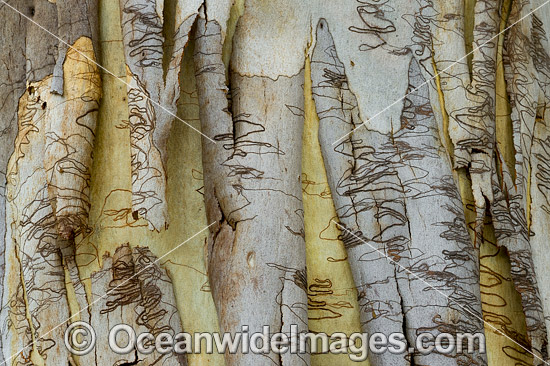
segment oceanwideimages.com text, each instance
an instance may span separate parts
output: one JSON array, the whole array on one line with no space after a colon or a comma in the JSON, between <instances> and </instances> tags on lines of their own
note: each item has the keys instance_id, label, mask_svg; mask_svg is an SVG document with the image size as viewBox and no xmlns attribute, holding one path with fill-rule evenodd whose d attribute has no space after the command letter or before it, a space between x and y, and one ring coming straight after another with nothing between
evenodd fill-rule
<instances>
[{"instance_id":1,"label":"oceanwideimages.com text","mask_svg":"<svg viewBox=\"0 0 550 366\"><path fill-rule=\"evenodd\" d=\"M412 342L402 333L385 334L380 332L371 334L363 333L346 334L337 332L331 334L298 332L298 325L290 325L290 332L271 332L270 326L264 326L262 332L251 332L248 326L241 326L241 332L233 333L180 333L174 334L162 332L155 335L149 332L137 332L128 324L119 324L111 328L107 340L98 340L94 329L86 322L74 322L65 331L65 344L69 351L76 355L83 355L91 352L102 341L107 342L108 349L118 354L132 354L136 352L142 355L147 355L155 352L159 354L228 353L284 354L289 352L294 354L313 353L347 354L352 361L365 361L370 353L377 354L388 352L395 354L415 353L426 354L435 352L448 355L466 353L471 354L475 352L485 353L485 336L480 333L459 333L455 334L443 333L434 334L429 332L418 334Z\"/></svg>"}]
</instances>

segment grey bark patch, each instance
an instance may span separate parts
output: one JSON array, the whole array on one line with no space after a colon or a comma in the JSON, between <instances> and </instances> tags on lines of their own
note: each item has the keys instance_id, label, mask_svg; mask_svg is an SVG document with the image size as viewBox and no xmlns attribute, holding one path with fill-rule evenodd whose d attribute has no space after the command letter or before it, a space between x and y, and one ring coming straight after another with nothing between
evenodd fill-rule
<instances>
[{"instance_id":1,"label":"grey bark patch","mask_svg":"<svg viewBox=\"0 0 550 366\"><path fill-rule=\"evenodd\" d=\"M5 66L0 68L0 304L2 300L5 267L6 203L6 176L8 160L13 152L15 136L17 135L17 110L18 102L25 89L25 25L20 15L3 5L0 9L0 17L2 21L0 25L0 33L2 37L0 41L0 63ZM3 347L0 338L0 363L4 363Z\"/></svg>"},{"instance_id":2,"label":"grey bark patch","mask_svg":"<svg viewBox=\"0 0 550 366\"><path fill-rule=\"evenodd\" d=\"M301 147L303 123L303 113L295 113L303 109L303 71L292 77L281 76L277 80L256 76L231 75L231 90L227 88L221 52L223 40L219 24L200 17L197 22L195 64L202 131L219 143L203 147L205 194L208 219L220 223L212 229L209 245L208 270L212 292L222 332L236 333L242 331L242 326L247 325L251 332L261 332L264 325L270 326L271 332L289 332L291 324L296 324L300 332L307 331L307 296L304 282L305 266L305 245L303 236L295 234L303 232L303 218L301 180ZM280 365L309 365L309 354L239 354L225 354L226 364L231 366ZM231 109L227 93L231 93Z\"/></svg>"},{"instance_id":3,"label":"grey bark patch","mask_svg":"<svg viewBox=\"0 0 550 366\"><path fill-rule=\"evenodd\" d=\"M320 141L328 177L342 229L342 235L358 291L363 331L373 334L383 328L385 332L405 332L409 345L415 345L416 336L425 330L434 333L483 332L479 279L478 254L470 241L464 219L460 197L448 158L441 153L442 147L437 135L437 125L430 105L429 92L418 61L410 57L408 94L405 98L400 130L386 135L365 128L358 130L337 145L333 145L346 130L351 131L360 124L355 97L349 90L344 65L339 61L327 22L321 19L317 28L317 41L312 57L312 89L320 121ZM486 356L477 351L471 355L415 354L407 355L395 355L388 352L380 355L369 354L370 361L378 365L398 365L421 364L455 365L463 363L474 365L487 365ZM438 213L433 215L426 214L427 208Z\"/></svg>"},{"instance_id":4,"label":"grey bark patch","mask_svg":"<svg viewBox=\"0 0 550 366\"><path fill-rule=\"evenodd\" d=\"M58 53L56 59L51 86L51 92L63 95L64 80L63 73L63 67L68 47L74 44L77 39L84 36L94 40L94 49L97 53L98 48L97 37L97 25L98 7L97 0L88 0L84 1L72 0L56 0L56 3L58 24L57 35L61 40L58 45ZM96 52L96 60L98 55Z\"/></svg>"},{"instance_id":5,"label":"grey bark patch","mask_svg":"<svg viewBox=\"0 0 550 366\"><path fill-rule=\"evenodd\" d=\"M2 275L2 308L0 315L3 357L11 364L31 364L30 353L34 346L37 356L49 364L66 364L71 358L63 342L64 324L68 321L69 313L62 252L75 243L67 239L86 231L89 204L88 195L95 122L100 93L99 75L94 64L79 53L87 53L92 60L95 50L87 42L96 36L90 29L83 9L62 1L56 4L46 1L18 2L16 9L32 19L27 19L5 5L1 8L10 30L1 29L4 36L0 46L9 48L0 56L7 67L5 80L9 85L0 92L2 106L0 110L2 138L0 157L1 184L0 225L6 270ZM69 50L71 57L60 61L61 71L66 63L70 63L71 84L65 86L66 94L62 96L51 93L58 32L80 50ZM58 22L57 10L68 17ZM71 14L62 13L62 6L69 6ZM82 295L82 288L77 286L77 291ZM86 301L80 301L79 306L85 306Z\"/></svg>"},{"instance_id":6,"label":"grey bark patch","mask_svg":"<svg viewBox=\"0 0 550 366\"><path fill-rule=\"evenodd\" d=\"M125 57L129 72L128 100L131 143L133 210L148 221L150 229L160 231L168 226L168 218L166 196L166 183L167 141L177 108L176 104L180 93L178 76L184 49L196 15L189 16L174 32L172 54L164 56L165 44L162 15L157 13L157 1L129 0L120 0L121 18L123 32ZM166 74L163 69L163 58L169 59Z\"/></svg>"},{"instance_id":7,"label":"grey bark patch","mask_svg":"<svg viewBox=\"0 0 550 366\"><path fill-rule=\"evenodd\" d=\"M127 243L117 248L113 256L104 256L102 270L92 274L91 279L92 303L91 312L91 323L97 334L98 343L94 353L88 354L84 360L90 364L105 365L114 365L123 362L133 362L137 365L145 365L160 364L170 366L187 366L186 355L181 355L174 353L160 354L156 351L147 355L140 354L137 350L127 355L120 355L113 352L106 342L110 331L113 326L121 324L128 324L138 334L145 332L152 333L155 337L162 333L168 333L173 336L182 332L180 316L177 310L172 283L166 272L157 262L157 258L146 248L139 247L131 249Z\"/></svg>"}]
</instances>

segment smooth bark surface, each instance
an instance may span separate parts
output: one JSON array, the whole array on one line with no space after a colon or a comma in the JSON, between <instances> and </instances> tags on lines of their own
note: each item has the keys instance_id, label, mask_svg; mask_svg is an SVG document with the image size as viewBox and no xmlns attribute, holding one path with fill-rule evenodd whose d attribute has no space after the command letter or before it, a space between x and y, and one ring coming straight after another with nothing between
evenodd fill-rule
<instances>
[{"instance_id":1,"label":"smooth bark surface","mask_svg":"<svg viewBox=\"0 0 550 366\"><path fill-rule=\"evenodd\" d=\"M282 77L275 81L265 77L249 77L233 73L231 83L231 107L226 95L224 84L225 75L221 55L221 29L216 23L198 19L195 55L197 82L201 87L198 92L203 130L219 142L211 148L205 140L206 150L214 150L204 155L207 207L209 219L221 222L212 235L207 258L213 295L220 319L221 332L240 332L243 325L248 325L251 332L261 332L264 325L270 326L271 332L290 332L290 325L296 324L301 332L307 330L307 310L304 236L300 178L301 144L303 113L299 106L303 104L303 72L290 78ZM266 364L271 363L309 364L308 355L271 354L267 355L226 355L226 365ZM278 128L283 122L286 126L283 132Z\"/></svg>"}]
</instances>

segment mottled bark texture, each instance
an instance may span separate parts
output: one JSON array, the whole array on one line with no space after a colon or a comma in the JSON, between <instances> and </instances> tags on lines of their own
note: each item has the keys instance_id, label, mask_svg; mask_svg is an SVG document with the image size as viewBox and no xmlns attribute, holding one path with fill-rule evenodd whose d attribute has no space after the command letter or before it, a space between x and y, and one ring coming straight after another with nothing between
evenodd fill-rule
<instances>
[{"instance_id":1,"label":"mottled bark texture","mask_svg":"<svg viewBox=\"0 0 550 366\"><path fill-rule=\"evenodd\" d=\"M72 238L86 231L89 205L89 184L95 125L101 90L93 41L97 36L97 4L93 2L59 1L55 4L43 1L25 1L9 3L24 15L20 15L5 3L2 7L2 15L14 29L7 30L3 35L11 34L11 39L3 37L4 61L7 66L17 60L18 66L8 68L5 80L11 80L9 88L2 88L2 123L8 133L2 136L2 167L6 178L5 201L5 228L5 271L1 314L2 344L4 361L9 364L29 364L31 349L36 349L36 355L52 364L66 364L70 357L63 343L63 328L57 326L68 319L69 311L66 294L62 251L71 254ZM58 40L43 30L57 35ZM89 13L91 21L82 16Z\"/></svg>"},{"instance_id":2,"label":"mottled bark texture","mask_svg":"<svg viewBox=\"0 0 550 366\"><path fill-rule=\"evenodd\" d=\"M497 1L477 1L475 6L473 57L469 70L464 44L464 14L462 1L419 4L410 14L409 29L394 26L396 9L368 2L358 8L366 28L353 30L378 35L378 43L369 42L358 48L366 53L384 48L389 57L397 55L408 60L408 90L405 96L399 125L389 134L359 126L363 122L355 96L348 83L347 67L340 60L326 21L318 23L316 44L312 59L313 90L320 120L320 138L330 183L343 229L343 236L360 296L364 329L371 332L378 328L406 329L410 342L418 331L483 331L478 279L479 273L478 252L485 214L492 216L498 244L507 248L510 255L513 281L522 299L531 351L535 354L534 364L542 364L547 358L547 333L544 321L544 306L537 283L547 271L542 258L536 272L529 238L538 234L529 230L530 217L526 206L531 205L524 172L529 175L526 159L544 154L545 148L533 153L533 127L538 111L542 124L547 91L548 49L544 23L536 14L506 33L505 48L508 85L512 110L516 154L515 183L497 149L495 135L495 90L497 46L501 4ZM469 240L457 187L447 155L442 145L446 131L441 123L437 123L430 103L437 91L425 78L433 79L432 59L438 73L444 108L448 113L455 168L466 167L471 179L477 214L474 244ZM459 356L454 359L434 354L428 356L414 355L412 360L395 361L396 356L385 354L371 358L380 364L415 363L426 364L487 364L483 355ZM512 25L542 3L514 2L508 24ZM544 167L539 163L538 180L544 182ZM370 56L381 63L383 52ZM544 190L544 183L530 189ZM432 44L431 57L426 47ZM339 140L347 131L349 138ZM380 253L393 260L390 264Z\"/></svg>"},{"instance_id":3,"label":"mottled bark texture","mask_svg":"<svg viewBox=\"0 0 550 366\"><path fill-rule=\"evenodd\" d=\"M506 165L502 161L500 151L494 151L490 157L490 164L483 165L482 171L490 170L485 181L491 180L492 196L484 196L490 202L490 212L493 218L497 241L508 249L511 262L511 274L517 290L520 294L526 318L528 333L534 354L548 361L548 327L550 319L550 311L548 277L548 236L547 185L549 174L547 163L541 163L548 160L548 112L545 108L550 100L550 62L548 36L550 21L548 8L544 8L532 14L535 9L543 5L543 1L513 1L508 23L516 23L525 18L508 32L504 45L504 58L505 76L510 100L515 156L514 172L510 173ZM483 206L478 203L476 198L476 206Z\"/></svg>"},{"instance_id":4,"label":"mottled bark texture","mask_svg":"<svg viewBox=\"0 0 550 366\"><path fill-rule=\"evenodd\" d=\"M172 49L166 45L164 33L163 0L152 1L146 0L120 0L121 20L126 61L128 68L128 99L132 162L132 204L136 218L140 216L146 219L151 229L160 230L168 225L166 194L166 146L170 128L176 112L176 104L180 93L178 76L184 48L188 40L188 34L197 14L184 15L182 1L177 10ZM163 69L163 61L168 56L168 66Z\"/></svg>"},{"instance_id":5,"label":"mottled bark texture","mask_svg":"<svg viewBox=\"0 0 550 366\"><path fill-rule=\"evenodd\" d=\"M200 17L198 21L195 42L195 62L201 120L203 132L218 142L214 146L204 140L203 162L207 213L210 221L217 220L209 244L207 261L212 292L218 313L221 332L240 332L243 325L249 326L250 332L261 332L264 325L270 326L271 332L284 332L290 335L290 326L295 323L300 331L307 330L307 305L305 267L305 250L300 176L301 170L301 141L303 125L303 71L292 77L282 76L275 81L267 77L242 75L231 71L231 90L227 89L222 54L223 40L219 24ZM309 365L309 354L227 354L226 365Z\"/></svg>"},{"instance_id":6,"label":"mottled bark texture","mask_svg":"<svg viewBox=\"0 0 550 366\"><path fill-rule=\"evenodd\" d=\"M146 332L152 333L155 337L163 333L168 333L173 337L182 331L180 317L177 310L171 281L165 270L158 265L157 259L148 249L139 247L131 249L127 243L117 248L113 256L104 256L103 261L103 268L99 271L92 274L91 302L92 306L88 311L91 318L90 323L95 330L98 340L98 344L92 352L80 358L80 365L116 365L125 364L146 365L183 366L187 365L186 355L170 353L160 354L156 350L149 354L144 354L133 352L127 355L118 355L110 349L107 343L109 332L115 325L127 324L138 334ZM144 347L155 347L149 343ZM121 339L121 346L125 345Z\"/></svg>"},{"instance_id":7,"label":"mottled bark texture","mask_svg":"<svg viewBox=\"0 0 550 366\"><path fill-rule=\"evenodd\" d=\"M205 208L208 223L213 223L206 249L208 276L221 332L262 331L267 324L272 332L289 332L294 323L302 333L308 329L308 304L302 176L302 135L305 116L304 80L309 82L320 124L319 141L340 231L356 287L363 332L403 332L410 347L420 333L480 333L497 329L485 322L480 285L480 250L491 232L510 257L510 275L520 299L527 337L500 328L540 365L548 361L548 327L550 323L550 301L548 239L550 232L550 137L548 105L550 94L550 8L541 0L441 0L245 1L235 31L227 31L237 12L232 0L119 0L120 22L126 72L121 82L126 84L133 219L154 232L140 235L160 238L169 224L167 194L168 139L178 106L183 55L189 41L193 43L193 61L201 126ZM102 91L98 53L97 0L12 0L0 5L0 289L0 361L12 365L61 365L75 362L62 344L64 327L71 314L68 287L73 291L79 318L91 323L104 341L111 326L122 322L153 333L182 331L171 280L148 248L122 244L103 257L101 270L92 274L86 292L75 258L74 238L89 235L90 185L96 122ZM489 365L488 356L478 350L471 354L368 354L371 366L458 365ZM138 364L186 365L186 358L175 354L115 355L104 344L77 362L97 365ZM241 353L224 355L226 366L311 365L310 354ZM510 146L498 140L498 98L510 103ZM499 74L504 79L506 91L497 88Z\"/></svg>"},{"instance_id":8,"label":"mottled bark texture","mask_svg":"<svg viewBox=\"0 0 550 366\"><path fill-rule=\"evenodd\" d=\"M411 56L408 75L410 85L405 99L400 129L395 133L385 134L363 128L337 146L332 145L344 131L359 127L357 113L357 103L349 89L344 65L339 61L327 22L321 19L317 28L317 41L312 57L312 87L320 120L320 140L330 183L342 227L342 238L347 249L350 263L358 291L363 331L373 334L380 328L391 332L405 332L410 346L414 344L417 334L427 331L437 334L443 332L483 332L479 282L478 252L471 243L463 217L461 200L446 153L439 140L437 124L429 101L429 89L421 72L419 61ZM484 365L488 362L483 354L459 355L456 359L435 353L430 355L415 354L412 358L387 353L373 355L371 359L376 365L397 365L422 364L455 365L459 363ZM436 215L424 215L427 207L439 213Z\"/></svg>"}]
</instances>

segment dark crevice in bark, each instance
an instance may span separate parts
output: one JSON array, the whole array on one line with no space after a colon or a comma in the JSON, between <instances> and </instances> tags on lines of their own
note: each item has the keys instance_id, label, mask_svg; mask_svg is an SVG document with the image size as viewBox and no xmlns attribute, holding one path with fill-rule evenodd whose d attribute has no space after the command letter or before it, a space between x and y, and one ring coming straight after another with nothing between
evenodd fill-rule
<instances>
[{"instance_id":1,"label":"dark crevice in bark","mask_svg":"<svg viewBox=\"0 0 550 366\"><path fill-rule=\"evenodd\" d=\"M470 76L472 78L472 73L473 65L472 67L473 56L472 52L475 46L474 41L475 15L475 8L477 0L464 0L464 13L463 18L464 36L466 52L467 56L466 59Z\"/></svg>"},{"instance_id":2,"label":"dark crevice in bark","mask_svg":"<svg viewBox=\"0 0 550 366\"><path fill-rule=\"evenodd\" d=\"M174 44L176 13L177 1L175 0L164 0L163 15L163 25L162 34L164 39L163 46L163 56L162 60L163 74L163 78L166 83L166 78L172 57L173 54Z\"/></svg>"},{"instance_id":3,"label":"dark crevice in bark","mask_svg":"<svg viewBox=\"0 0 550 366\"><path fill-rule=\"evenodd\" d=\"M132 366L136 365L141 361L138 356L138 352L137 348L134 348L134 354L135 358L134 361L127 362L121 363L117 366Z\"/></svg>"},{"instance_id":4,"label":"dark crevice in bark","mask_svg":"<svg viewBox=\"0 0 550 366\"><path fill-rule=\"evenodd\" d=\"M414 340L410 340L408 336L408 331L407 321L403 299L401 295L400 282L399 280L396 280L397 292L399 296L401 312L403 314L402 329L402 333L405 338L406 344L407 347L405 351L409 355L405 357L409 359L410 366L415 366L414 353L408 353L410 348L411 344L414 344ZM394 277L397 279L397 265L394 265Z\"/></svg>"}]
</instances>

